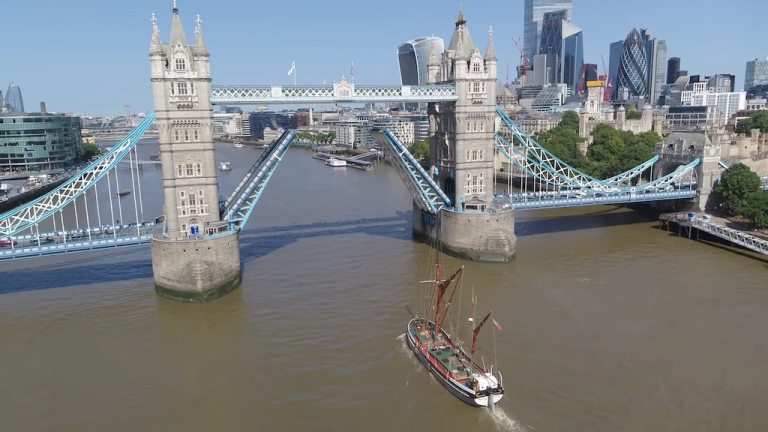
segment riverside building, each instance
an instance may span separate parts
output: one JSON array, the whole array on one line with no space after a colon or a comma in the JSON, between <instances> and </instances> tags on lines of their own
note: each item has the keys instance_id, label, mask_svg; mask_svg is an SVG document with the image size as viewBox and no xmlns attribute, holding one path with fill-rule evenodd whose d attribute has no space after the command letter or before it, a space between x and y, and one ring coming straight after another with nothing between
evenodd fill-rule
<instances>
[{"instance_id":1,"label":"riverside building","mask_svg":"<svg viewBox=\"0 0 768 432\"><path fill-rule=\"evenodd\" d=\"M48 170L66 167L73 164L78 157L83 153L81 133L81 118L60 114L38 113L9 113L0 115L0 171L33 171Z\"/></svg>"}]
</instances>

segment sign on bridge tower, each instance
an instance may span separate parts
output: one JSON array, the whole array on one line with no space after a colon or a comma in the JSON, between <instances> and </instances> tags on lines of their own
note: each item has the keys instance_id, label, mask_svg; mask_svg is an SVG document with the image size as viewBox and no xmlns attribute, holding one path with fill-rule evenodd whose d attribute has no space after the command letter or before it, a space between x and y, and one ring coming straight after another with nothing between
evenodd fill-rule
<instances>
[{"instance_id":1,"label":"sign on bridge tower","mask_svg":"<svg viewBox=\"0 0 768 432\"><path fill-rule=\"evenodd\" d=\"M463 12L460 12L448 47L438 60L438 53L432 52L428 68L430 84L455 82L457 101L430 104L429 114L432 139L430 156L434 166L438 168L440 183L444 190L456 205L456 210L485 210L493 203L494 143L497 62L491 30L484 56L475 46L466 23Z\"/></svg>"}]
</instances>

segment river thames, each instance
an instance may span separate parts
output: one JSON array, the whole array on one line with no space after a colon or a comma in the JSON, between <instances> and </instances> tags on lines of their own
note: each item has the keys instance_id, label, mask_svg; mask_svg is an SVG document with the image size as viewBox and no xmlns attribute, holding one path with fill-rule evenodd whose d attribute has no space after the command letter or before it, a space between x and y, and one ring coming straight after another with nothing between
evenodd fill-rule
<instances>
[{"instance_id":1,"label":"river thames","mask_svg":"<svg viewBox=\"0 0 768 432\"><path fill-rule=\"evenodd\" d=\"M270 183L241 238L243 282L235 292L208 304L182 304L160 298L154 294L149 247L145 246L0 263L0 431L249 431L256 430L323 431L350 430L383 431L533 430L538 431L768 431L768 335L768 261L666 233L644 215L615 206L517 213L518 253L510 263L477 263L445 257L447 269L466 265L461 313L468 317L470 290L474 285L480 312L492 309L503 330L495 334L496 364L503 373L506 393L496 413L466 406L443 389L409 353L402 338L409 316L406 308L420 305L419 281L427 276L434 250L411 238L411 198L394 169L383 163L371 172L329 168L302 149L290 150ZM222 195L230 192L260 150L218 144L217 160L232 162L233 171L220 173ZM146 221L162 213L159 165L143 165L141 172ZM491 331L481 335L481 349L487 363L495 356ZM139 146L142 160L157 151L157 144L146 140Z\"/></svg>"}]
</instances>

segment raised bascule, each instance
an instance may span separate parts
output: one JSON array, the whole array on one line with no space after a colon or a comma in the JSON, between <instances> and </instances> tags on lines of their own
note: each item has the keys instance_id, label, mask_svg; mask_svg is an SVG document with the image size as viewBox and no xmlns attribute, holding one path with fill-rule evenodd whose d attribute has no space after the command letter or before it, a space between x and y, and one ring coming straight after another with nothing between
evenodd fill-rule
<instances>
[{"instance_id":1,"label":"raised bascule","mask_svg":"<svg viewBox=\"0 0 768 432\"><path fill-rule=\"evenodd\" d=\"M54 191L0 216L1 260L59 254L150 243L156 290L160 295L182 301L207 301L225 294L240 283L239 238L269 182L296 136L296 131L288 130L265 149L236 187L220 201L214 156L213 129L213 104L294 104L387 102L428 104L430 150L427 164L417 161L393 132L386 129L373 131L377 144L390 153L390 159L413 197L413 234L441 241L444 250L473 260L506 261L516 252L515 212L547 208L660 201L691 202L703 191L705 200L719 171L717 148L658 149L656 156L639 166L608 179L596 179L569 166L543 148L495 103L497 60L491 31L483 53L473 42L464 14L460 12L447 50L430 54L427 86L360 85L343 80L331 85L268 85L212 86L209 55L198 16L192 43L187 40L175 1L168 43L163 43L153 14L150 50L151 80L155 109L132 132ZM144 216L141 179L136 145L153 122L157 123L163 176L164 216L153 221ZM123 208L123 190L116 168L130 166L133 207ZM503 173L509 181L506 193L495 193L496 180ZM497 157L506 161L506 171L500 173ZM520 191L510 189L513 178Z\"/></svg>"}]
</instances>

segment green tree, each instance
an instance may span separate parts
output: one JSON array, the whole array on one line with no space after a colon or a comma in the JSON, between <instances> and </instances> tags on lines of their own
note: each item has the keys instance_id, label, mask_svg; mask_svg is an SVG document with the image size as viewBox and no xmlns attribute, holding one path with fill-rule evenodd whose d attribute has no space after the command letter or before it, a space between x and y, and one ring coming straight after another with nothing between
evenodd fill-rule
<instances>
[{"instance_id":1,"label":"green tree","mask_svg":"<svg viewBox=\"0 0 768 432\"><path fill-rule=\"evenodd\" d=\"M641 112L638 111L634 109L631 109L626 112L626 119L629 120L637 120L642 118Z\"/></svg>"},{"instance_id":2,"label":"green tree","mask_svg":"<svg viewBox=\"0 0 768 432\"><path fill-rule=\"evenodd\" d=\"M729 215L742 215L747 216L747 213L751 213L751 207L756 204L756 199L753 195L760 193L760 178L750 168L743 164L739 163L730 167L722 174L721 178L714 191L717 195L717 197Z\"/></svg>"},{"instance_id":3,"label":"green tree","mask_svg":"<svg viewBox=\"0 0 768 432\"><path fill-rule=\"evenodd\" d=\"M94 143L83 143L83 153L81 157L81 160L85 161L89 160L93 157L101 153L99 147Z\"/></svg>"},{"instance_id":4,"label":"green tree","mask_svg":"<svg viewBox=\"0 0 768 432\"><path fill-rule=\"evenodd\" d=\"M762 110L753 113L747 118L739 121L736 128L736 132L742 134L749 134L752 129L760 129L760 131L764 133L768 132L768 110Z\"/></svg>"},{"instance_id":5,"label":"green tree","mask_svg":"<svg viewBox=\"0 0 768 432\"><path fill-rule=\"evenodd\" d=\"M427 158L429 153L429 144L425 141L419 141L414 143L408 148L409 152L413 155L415 159L419 160Z\"/></svg>"},{"instance_id":6,"label":"green tree","mask_svg":"<svg viewBox=\"0 0 768 432\"><path fill-rule=\"evenodd\" d=\"M768 191L760 191L751 194L747 200L747 203L744 215L752 220L758 228L768 228Z\"/></svg>"},{"instance_id":7,"label":"green tree","mask_svg":"<svg viewBox=\"0 0 768 432\"><path fill-rule=\"evenodd\" d=\"M573 167L581 167L584 163L584 157L579 148L579 144L583 141L578 133L578 127L579 118L577 113L573 111L568 111L564 113L559 125L545 132L538 133L536 137L538 142L557 157Z\"/></svg>"}]
</instances>

